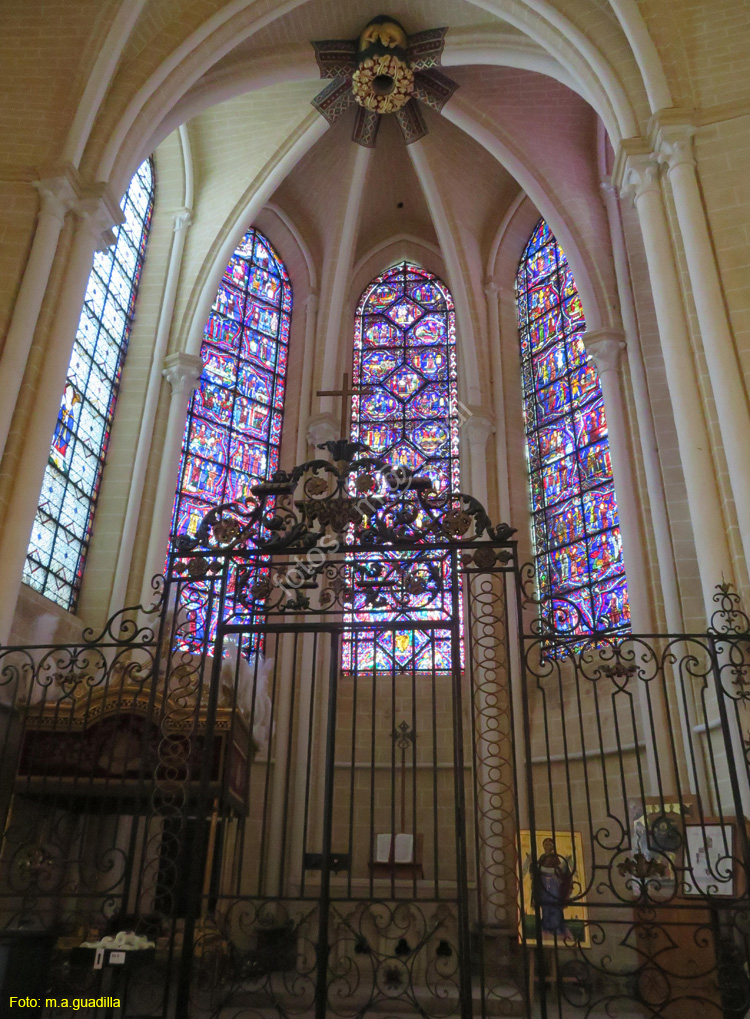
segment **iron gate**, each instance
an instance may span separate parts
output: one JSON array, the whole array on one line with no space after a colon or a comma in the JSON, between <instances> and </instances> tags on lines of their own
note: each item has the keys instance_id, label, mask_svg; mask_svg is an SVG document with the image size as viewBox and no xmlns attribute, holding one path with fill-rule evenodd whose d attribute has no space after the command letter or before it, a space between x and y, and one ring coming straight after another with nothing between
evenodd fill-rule
<instances>
[{"instance_id":1,"label":"iron gate","mask_svg":"<svg viewBox=\"0 0 750 1019\"><path fill-rule=\"evenodd\" d=\"M744 1016L748 1006L747 701L749 628L732 591L721 589L710 633L670 636L582 635L572 607L559 602L550 621L533 600L533 576L519 569L510 527L490 524L482 507L467 495L441 501L423 479L388 468L357 443L333 443L332 462L315 460L256 487L247 503L212 509L192 535L176 538L152 614L122 613L77 645L1 649L0 682L2 718L0 900L5 930L43 928L58 939L50 998L111 995L127 1017L359 1016L389 1013L429 1016ZM93 970L93 943L130 928L149 946L128 952L126 966Z\"/></svg>"}]
</instances>

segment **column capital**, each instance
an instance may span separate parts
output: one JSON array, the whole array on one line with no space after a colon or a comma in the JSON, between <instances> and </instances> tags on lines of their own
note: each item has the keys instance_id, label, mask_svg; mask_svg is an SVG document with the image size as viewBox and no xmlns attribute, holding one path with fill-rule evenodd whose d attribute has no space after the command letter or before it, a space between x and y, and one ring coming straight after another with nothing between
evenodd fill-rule
<instances>
[{"instance_id":1,"label":"column capital","mask_svg":"<svg viewBox=\"0 0 750 1019\"><path fill-rule=\"evenodd\" d=\"M80 185L80 178L76 169L69 162L53 169L47 174L32 182L32 186L38 191L41 199L41 206L38 215L47 214L63 223L66 214L72 207L78 196Z\"/></svg>"},{"instance_id":2,"label":"column capital","mask_svg":"<svg viewBox=\"0 0 750 1019\"><path fill-rule=\"evenodd\" d=\"M687 123L669 124L658 126L655 133L654 153L660 163L666 164L670 172L680 165L695 167L693 140L696 128L691 124Z\"/></svg>"},{"instance_id":3,"label":"column capital","mask_svg":"<svg viewBox=\"0 0 750 1019\"><path fill-rule=\"evenodd\" d=\"M162 375L170 384L173 397L178 395L191 394L198 387L203 369L203 363L200 356L186 353L182 350L169 355L165 359Z\"/></svg>"},{"instance_id":4,"label":"column capital","mask_svg":"<svg viewBox=\"0 0 750 1019\"><path fill-rule=\"evenodd\" d=\"M304 306L314 312L318 307L320 296L318 290L312 289L304 300Z\"/></svg>"},{"instance_id":5,"label":"column capital","mask_svg":"<svg viewBox=\"0 0 750 1019\"><path fill-rule=\"evenodd\" d=\"M470 445L478 445L484 447L491 434L495 433L495 424L493 420L483 414L478 410L474 413L469 407L469 415L462 421L461 430L465 432Z\"/></svg>"},{"instance_id":6,"label":"column capital","mask_svg":"<svg viewBox=\"0 0 750 1019\"><path fill-rule=\"evenodd\" d=\"M174 233L188 229L192 223L193 212L192 208L184 207L177 210L174 215Z\"/></svg>"},{"instance_id":7,"label":"column capital","mask_svg":"<svg viewBox=\"0 0 750 1019\"><path fill-rule=\"evenodd\" d=\"M643 196L648 193L657 193L661 198L661 188L659 176L659 164L652 154L640 153L627 156L624 167L620 192L623 197L632 197L635 203Z\"/></svg>"},{"instance_id":8,"label":"column capital","mask_svg":"<svg viewBox=\"0 0 750 1019\"><path fill-rule=\"evenodd\" d=\"M622 351L626 348L626 344L623 331L615 329L602 328L597 330L591 330L584 333L583 340L586 350L591 356L599 373L610 371L619 373L620 369Z\"/></svg>"},{"instance_id":9,"label":"column capital","mask_svg":"<svg viewBox=\"0 0 750 1019\"><path fill-rule=\"evenodd\" d=\"M309 444L315 447L325 442L334 440L341 437L337 434L339 426L338 421L332 413L328 412L323 412L310 417L307 423L306 437Z\"/></svg>"},{"instance_id":10,"label":"column capital","mask_svg":"<svg viewBox=\"0 0 750 1019\"><path fill-rule=\"evenodd\" d=\"M125 218L123 213L108 184L101 182L84 188L71 206L78 219L80 228L92 235L96 245L95 250L104 250L115 241L113 228L121 225Z\"/></svg>"},{"instance_id":11,"label":"column capital","mask_svg":"<svg viewBox=\"0 0 750 1019\"><path fill-rule=\"evenodd\" d=\"M483 283L483 288L484 292L487 297L495 296L499 291L499 286L494 277L487 277Z\"/></svg>"}]
</instances>

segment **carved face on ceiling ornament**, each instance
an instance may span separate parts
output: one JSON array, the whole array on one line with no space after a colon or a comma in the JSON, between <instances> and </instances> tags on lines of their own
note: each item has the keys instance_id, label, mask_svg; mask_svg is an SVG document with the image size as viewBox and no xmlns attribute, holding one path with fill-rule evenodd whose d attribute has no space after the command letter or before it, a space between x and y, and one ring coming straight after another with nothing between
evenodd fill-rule
<instances>
[{"instance_id":1,"label":"carved face on ceiling ornament","mask_svg":"<svg viewBox=\"0 0 750 1019\"><path fill-rule=\"evenodd\" d=\"M400 109L411 99L414 88L414 74L408 62L406 33L400 24L383 16L379 16L371 21L360 35L356 61L357 67L352 76L352 89L356 102L367 110L380 114L395 112Z\"/></svg>"},{"instance_id":2,"label":"carved face on ceiling ornament","mask_svg":"<svg viewBox=\"0 0 750 1019\"><path fill-rule=\"evenodd\" d=\"M340 40L313 42L321 77L332 80L311 102L331 124L351 107L357 107L352 140L367 147L374 147L381 115L394 113L407 145L423 137L427 129L417 101L422 102L439 111L457 88L457 84L437 70L444 45L446 28L429 30L408 36L403 26L391 16L380 15L369 22L357 40Z\"/></svg>"}]
</instances>

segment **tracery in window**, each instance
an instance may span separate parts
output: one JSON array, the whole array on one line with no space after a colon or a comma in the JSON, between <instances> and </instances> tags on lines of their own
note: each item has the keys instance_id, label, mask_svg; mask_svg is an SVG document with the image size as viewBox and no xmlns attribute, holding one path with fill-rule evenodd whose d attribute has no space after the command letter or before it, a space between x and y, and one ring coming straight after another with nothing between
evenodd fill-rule
<instances>
[{"instance_id":1,"label":"tracery in window","mask_svg":"<svg viewBox=\"0 0 750 1019\"><path fill-rule=\"evenodd\" d=\"M356 312L353 370L354 387L370 387L370 392L352 398L352 439L362 441L391 466L402 465L432 480L434 491L448 497L459 488L458 419L455 312L449 289L435 276L406 261L378 276L365 290ZM344 633L343 666L346 670L430 671L451 669L451 644L447 631L373 627ZM381 596L385 603L374 607L368 601L367 592L356 581L356 571L366 567L361 553L355 567L354 602L350 620L359 623L438 621L451 618L451 589L447 557L436 552L430 561L421 556L419 569L438 569L444 576L439 596L414 600L407 613L400 610L385 591ZM372 565L382 553L371 555Z\"/></svg>"},{"instance_id":2,"label":"tracery in window","mask_svg":"<svg viewBox=\"0 0 750 1019\"><path fill-rule=\"evenodd\" d=\"M95 255L74 345L28 550L23 577L25 582L68 610L74 611L79 593L120 380L129 337L153 209L154 193L153 163L149 158L138 168L120 205L126 219L115 231L115 244Z\"/></svg>"},{"instance_id":3,"label":"tracery in window","mask_svg":"<svg viewBox=\"0 0 750 1019\"><path fill-rule=\"evenodd\" d=\"M586 324L575 283L564 253L543 219L536 227L521 258L516 284L520 332L523 393L538 583L545 612L559 630L585 634L597 630L628 630L630 616L605 413L598 372L582 341Z\"/></svg>"}]
</instances>

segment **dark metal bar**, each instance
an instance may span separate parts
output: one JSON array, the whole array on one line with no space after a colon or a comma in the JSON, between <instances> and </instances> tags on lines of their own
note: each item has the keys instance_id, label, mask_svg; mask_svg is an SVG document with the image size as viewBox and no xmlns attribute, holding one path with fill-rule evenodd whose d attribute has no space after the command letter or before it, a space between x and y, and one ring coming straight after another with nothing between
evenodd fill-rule
<instances>
[{"instance_id":1,"label":"dark metal bar","mask_svg":"<svg viewBox=\"0 0 750 1019\"><path fill-rule=\"evenodd\" d=\"M315 1019L326 1019L328 979L330 893L335 767L335 756L338 678L340 666L340 632L331 633L326 736L326 747L322 841L322 865L320 898L318 907L319 917L317 947L317 966L315 1000Z\"/></svg>"},{"instance_id":2,"label":"dark metal bar","mask_svg":"<svg viewBox=\"0 0 750 1019\"><path fill-rule=\"evenodd\" d=\"M457 552L454 547L450 552L452 619L451 627L452 703L454 727L454 773L456 869L458 927L460 1010L462 1019L473 1019L473 1010L471 976L471 953L468 882L465 826L466 822L462 698L461 683L460 598Z\"/></svg>"}]
</instances>

